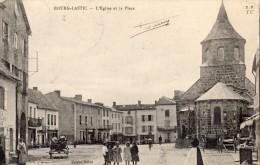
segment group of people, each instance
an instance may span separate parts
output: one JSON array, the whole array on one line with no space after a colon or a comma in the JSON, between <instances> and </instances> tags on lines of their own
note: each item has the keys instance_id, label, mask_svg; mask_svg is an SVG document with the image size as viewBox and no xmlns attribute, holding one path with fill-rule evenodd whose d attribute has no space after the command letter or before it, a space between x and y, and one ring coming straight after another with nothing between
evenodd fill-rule
<instances>
[{"instance_id":1,"label":"group of people","mask_svg":"<svg viewBox=\"0 0 260 165\"><path fill-rule=\"evenodd\" d=\"M123 151L121 147L120 148L118 141L113 148L112 146L105 143L102 149L103 151L104 161L105 161L104 165L111 165L111 162L114 162L114 165L119 165L120 161L121 163L122 161L121 153L123 152L123 158L126 164L126 165L130 165L131 160L133 163L133 165L137 165L138 160L139 162L139 157L138 152L139 152L137 144L134 142L133 141L131 148L129 142L127 142L125 148L124 146Z\"/></svg>"}]
</instances>

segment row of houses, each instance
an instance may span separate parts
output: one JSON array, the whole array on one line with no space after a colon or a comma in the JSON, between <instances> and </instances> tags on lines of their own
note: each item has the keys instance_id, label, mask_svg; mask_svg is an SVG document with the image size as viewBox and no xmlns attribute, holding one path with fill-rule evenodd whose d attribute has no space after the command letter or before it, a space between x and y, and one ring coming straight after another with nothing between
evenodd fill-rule
<instances>
[{"instance_id":1,"label":"row of houses","mask_svg":"<svg viewBox=\"0 0 260 165\"><path fill-rule=\"evenodd\" d=\"M138 100L138 104L126 105L117 105L115 101L111 107L110 107L98 102L94 103L89 99L83 102L82 95L76 95L73 97L66 97L62 96L59 90L45 94L42 93L36 87L28 90L28 144L38 144L43 145L48 144L52 137L66 136L70 144L75 142L80 143L96 143L108 140L117 140L123 142L137 140L141 142L146 139L150 138L157 142L160 135L164 142L174 142L177 136L176 105L173 100L166 97L161 98L153 104L143 104Z\"/></svg>"}]
</instances>

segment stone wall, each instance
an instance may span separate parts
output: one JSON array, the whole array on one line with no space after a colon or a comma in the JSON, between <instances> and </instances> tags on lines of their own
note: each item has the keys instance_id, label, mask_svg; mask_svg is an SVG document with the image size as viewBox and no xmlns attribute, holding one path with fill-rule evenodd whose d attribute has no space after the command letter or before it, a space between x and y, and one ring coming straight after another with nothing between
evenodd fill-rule
<instances>
[{"instance_id":1,"label":"stone wall","mask_svg":"<svg viewBox=\"0 0 260 165\"><path fill-rule=\"evenodd\" d=\"M196 104L197 129L198 132L197 132L199 136L207 134L213 138L216 138L216 135L223 135L227 137L231 137L235 135L239 132L240 128L239 127L241 122L242 116L247 114L247 108L248 102L246 102L238 100L218 100L216 101L201 101ZM214 108L219 107L221 111L221 124L218 125L214 124Z\"/></svg>"},{"instance_id":2,"label":"stone wall","mask_svg":"<svg viewBox=\"0 0 260 165\"><path fill-rule=\"evenodd\" d=\"M213 85L217 82L222 82L226 84L231 84L237 87L241 88L245 88L245 72L246 68L244 64L238 64L234 65L230 65L214 66L201 67L200 72L200 76L202 80L203 85L206 88Z\"/></svg>"}]
</instances>

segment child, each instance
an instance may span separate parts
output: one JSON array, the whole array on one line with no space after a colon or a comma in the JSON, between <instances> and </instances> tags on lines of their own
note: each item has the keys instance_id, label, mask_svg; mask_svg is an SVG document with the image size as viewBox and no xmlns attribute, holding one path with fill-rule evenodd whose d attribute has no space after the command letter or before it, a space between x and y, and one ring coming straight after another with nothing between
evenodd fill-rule
<instances>
[{"instance_id":1,"label":"child","mask_svg":"<svg viewBox=\"0 0 260 165\"><path fill-rule=\"evenodd\" d=\"M126 163L126 165L130 165L130 161L132 160L131 153L130 143L126 143L126 147L124 147L123 153L124 153L123 157Z\"/></svg>"},{"instance_id":2,"label":"child","mask_svg":"<svg viewBox=\"0 0 260 165\"><path fill-rule=\"evenodd\" d=\"M113 150L113 157L114 165L116 164L119 165L119 162L122 162L121 153L122 151L121 146L120 148L118 141L115 146L114 146L112 150Z\"/></svg>"}]
</instances>

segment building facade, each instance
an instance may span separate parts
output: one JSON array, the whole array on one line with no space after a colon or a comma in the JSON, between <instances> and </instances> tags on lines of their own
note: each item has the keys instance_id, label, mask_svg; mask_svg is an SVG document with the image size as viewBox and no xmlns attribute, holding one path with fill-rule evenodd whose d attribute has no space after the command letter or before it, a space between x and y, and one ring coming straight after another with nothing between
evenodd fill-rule
<instances>
[{"instance_id":1,"label":"building facade","mask_svg":"<svg viewBox=\"0 0 260 165\"><path fill-rule=\"evenodd\" d=\"M36 144L39 145L45 145L49 144L49 143L53 137L59 137L59 112L56 106L52 104L50 100L43 94L39 91L37 87L32 88L34 89L28 89L28 139L28 143L32 145Z\"/></svg>"},{"instance_id":2,"label":"building facade","mask_svg":"<svg viewBox=\"0 0 260 165\"><path fill-rule=\"evenodd\" d=\"M2 108L0 115L1 115L1 129L0 138L6 140L1 140L1 144L3 144L6 153L6 157L7 163L10 161L14 151L15 151L15 147L19 138L23 138L27 142L28 135L27 128L27 109L28 103L27 98L28 76L28 37L31 33L31 31L24 7L22 0L2 0L0 3L0 20L1 26L0 30L1 38L0 44L1 72L2 91L4 91L2 96L9 100L5 104L7 109ZM7 137L3 138L4 134ZM12 81L17 80L19 81Z\"/></svg>"},{"instance_id":3,"label":"building facade","mask_svg":"<svg viewBox=\"0 0 260 165\"><path fill-rule=\"evenodd\" d=\"M111 115L110 122L111 120L112 129L110 131L110 137L111 135L110 139L114 141L118 141L122 142L123 140L122 124L123 116L123 112L117 110L113 108L111 108Z\"/></svg>"},{"instance_id":4,"label":"building facade","mask_svg":"<svg viewBox=\"0 0 260 165\"><path fill-rule=\"evenodd\" d=\"M71 144L75 142L82 143L94 143L98 139L100 140L104 138L109 137L109 112L108 108L104 107L99 104L94 104L90 98L87 102L82 100L82 95L75 95L75 97L62 97L59 90L46 94L45 96L49 98L54 105L58 108L59 112L59 129L60 135L66 136L68 140Z\"/></svg>"},{"instance_id":5,"label":"building facade","mask_svg":"<svg viewBox=\"0 0 260 165\"><path fill-rule=\"evenodd\" d=\"M123 115L122 122L122 131L124 135L125 141L130 141L130 142L138 140L140 142L142 142L149 138L150 138L154 141L157 137L156 136L157 127L156 126L156 112L154 104L142 104L141 101L138 101L138 104L124 105L116 105L115 101L113 104L113 108L117 109L119 111L123 112L122 115Z\"/></svg>"},{"instance_id":6,"label":"building facade","mask_svg":"<svg viewBox=\"0 0 260 165\"><path fill-rule=\"evenodd\" d=\"M231 133L234 133L239 131L238 125L243 114L247 114L248 105L252 104L252 97L255 93L255 89L254 85L245 75L246 68L245 63L245 46L246 40L237 33L231 24L228 18L223 2L222 1L216 21L207 37L201 42L202 48L202 64L200 68L200 79L187 90L177 101L177 113L178 135L179 138L184 138L188 136L190 137L195 135L199 138L201 138L201 134L199 134L207 123L200 121L199 116L203 113L208 115L208 125L212 125L203 132L216 132L210 135L210 138L216 141L218 135L229 136L229 131L233 128L237 129ZM235 92L242 98L237 102L232 99L233 95L229 95L224 99L216 101L211 100L211 97L205 98L207 91L213 90L216 85L221 88L221 91L227 88L232 91L228 94ZM223 115L225 114L233 113L233 110L236 111L236 122L232 119L233 122L228 124L223 124L224 119ZM196 100L201 96L206 100ZM225 84L219 86L217 83ZM226 107L219 107L220 104ZM221 123L215 122L213 121L221 121ZM245 113L239 113L243 111ZM214 118L210 120L209 118ZM221 115L221 117L217 116Z\"/></svg>"},{"instance_id":7,"label":"building facade","mask_svg":"<svg viewBox=\"0 0 260 165\"><path fill-rule=\"evenodd\" d=\"M157 133L155 141L156 143L160 142L158 141L160 136L162 137L162 142L165 143L172 142L176 142L177 134L177 124L176 109L176 105L175 101L169 98L163 96L162 98L159 98L159 100L155 102L156 116Z\"/></svg>"}]
</instances>

